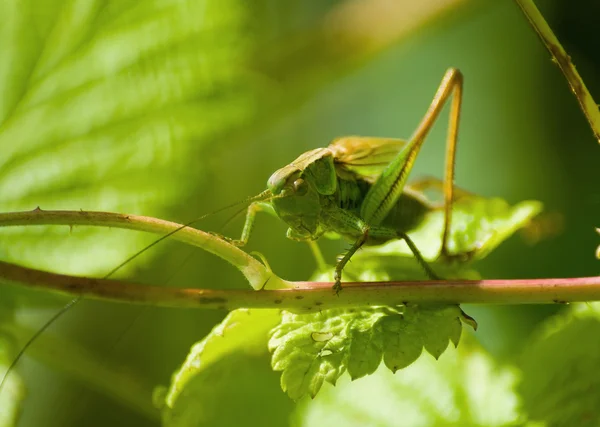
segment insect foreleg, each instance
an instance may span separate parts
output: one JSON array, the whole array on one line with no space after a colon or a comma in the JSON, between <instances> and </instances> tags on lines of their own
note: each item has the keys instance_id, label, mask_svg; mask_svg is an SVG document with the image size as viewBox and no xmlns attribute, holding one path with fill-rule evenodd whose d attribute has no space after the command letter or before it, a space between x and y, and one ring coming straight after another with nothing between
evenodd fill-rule
<instances>
[{"instance_id":1,"label":"insect foreleg","mask_svg":"<svg viewBox=\"0 0 600 427\"><path fill-rule=\"evenodd\" d=\"M246 245L250 237L254 224L256 216L258 212L264 211L272 213L273 210L270 204L263 202L253 202L248 206L243 229L240 238L236 240L227 237L221 236L230 243L236 246L241 247Z\"/></svg>"}]
</instances>

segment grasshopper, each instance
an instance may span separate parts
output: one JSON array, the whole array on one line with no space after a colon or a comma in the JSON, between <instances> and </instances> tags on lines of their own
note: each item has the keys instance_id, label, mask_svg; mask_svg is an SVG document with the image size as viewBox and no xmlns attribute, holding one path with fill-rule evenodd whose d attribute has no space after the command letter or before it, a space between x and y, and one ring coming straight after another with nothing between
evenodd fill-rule
<instances>
[{"instance_id":1,"label":"grasshopper","mask_svg":"<svg viewBox=\"0 0 600 427\"><path fill-rule=\"evenodd\" d=\"M248 206L244 227L239 240L226 239L235 245L242 246L248 242L257 212L272 211L288 225L287 238L300 241L315 241L327 232L333 232L352 241L352 246L338 261L335 267L333 289L337 294L341 289L342 270L351 258L363 245L383 243L393 239L403 239L407 244L430 279L440 279L424 259L416 246L407 234L419 224L424 214L434 207L419 192L431 185L432 181L423 181L413 186L407 185L407 179L421 146L447 100L452 96L447 142L443 188L444 200L444 224L440 256L449 260L448 242L454 192L455 156L463 87L462 72L451 67L445 74L429 108L410 140L351 136L336 139L328 147L315 149L302 154L291 163L273 173L266 184L271 196L268 201L255 201Z\"/></svg>"}]
</instances>

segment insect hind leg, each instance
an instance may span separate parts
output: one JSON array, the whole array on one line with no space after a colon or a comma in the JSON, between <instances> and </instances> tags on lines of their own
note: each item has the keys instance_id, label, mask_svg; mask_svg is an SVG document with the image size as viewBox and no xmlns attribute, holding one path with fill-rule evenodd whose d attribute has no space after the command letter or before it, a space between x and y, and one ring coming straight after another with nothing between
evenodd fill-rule
<instances>
[{"instance_id":1,"label":"insect hind leg","mask_svg":"<svg viewBox=\"0 0 600 427\"><path fill-rule=\"evenodd\" d=\"M429 265L427 261L425 260L415 244L406 233L402 232L398 232L398 237L406 242L409 248L415 257L417 261L425 272L429 279L434 280L442 280L433 270Z\"/></svg>"},{"instance_id":2,"label":"insect hind leg","mask_svg":"<svg viewBox=\"0 0 600 427\"><path fill-rule=\"evenodd\" d=\"M353 244L337 263L335 268L334 275L335 283L332 289L338 294L342 288L341 282L343 269L355 253L371 238L375 241L383 242L395 239L401 239L405 241L421 266L429 278L433 280L440 280L423 257L415 244L406 233L392 228L381 226L371 226L358 216L342 209L334 209L324 212L324 219L340 229L346 230L348 235L359 236Z\"/></svg>"},{"instance_id":3,"label":"insect hind leg","mask_svg":"<svg viewBox=\"0 0 600 427\"><path fill-rule=\"evenodd\" d=\"M458 139L459 124L462 105L463 83L464 79L462 73L457 68L449 68L446 72L432 101L429 108L411 139L420 141L426 137L446 102L451 97L449 118L446 145L443 191L444 195L444 224L440 257L447 259L454 258L449 252L448 244L450 236L452 214L455 192L454 186L455 166L455 158Z\"/></svg>"},{"instance_id":4,"label":"insect hind leg","mask_svg":"<svg viewBox=\"0 0 600 427\"><path fill-rule=\"evenodd\" d=\"M454 184L455 168L455 158L458 139L459 122L460 118L462 104L463 82L463 75L458 69L452 68L447 71L443 81L442 86L447 82L446 92L451 92L453 95L450 107L449 122L447 136L444 181L443 187L444 197L444 225L440 257L448 259L453 257L449 254L448 244L450 233L452 214L455 192Z\"/></svg>"}]
</instances>

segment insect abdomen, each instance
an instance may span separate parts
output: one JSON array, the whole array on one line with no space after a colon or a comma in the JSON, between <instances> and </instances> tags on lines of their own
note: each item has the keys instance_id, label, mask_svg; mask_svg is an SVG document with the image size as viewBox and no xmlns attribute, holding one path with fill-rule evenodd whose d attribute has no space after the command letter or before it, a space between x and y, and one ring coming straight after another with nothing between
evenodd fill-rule
<instances>
[{"instance_id":1,"label":"insect abdomen","mask_svg":"<svg viewBox=\"0 0 600 427\"><path fill-rule=\"evenodd\" d=\"M398 200L392 208L388 215L384 219L381 225L387 227L404 232L409 232L421 223L425 214L433 208L425 199L412 194L411 193L403 192Z\"/></svg>"}]
</instances>

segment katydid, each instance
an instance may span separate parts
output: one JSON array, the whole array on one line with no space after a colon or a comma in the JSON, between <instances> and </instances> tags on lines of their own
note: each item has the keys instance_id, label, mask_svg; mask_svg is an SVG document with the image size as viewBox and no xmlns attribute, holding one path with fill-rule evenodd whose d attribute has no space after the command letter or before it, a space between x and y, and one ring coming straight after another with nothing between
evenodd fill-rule
<instances>
[{"instance_id":1,"label":"katydid","mask_svg":"<svg viewBox=\"0 0 600 427\"><path fill-rule=\"evenodd\" d=\"M450 258L448 244L454 188L454 166L462 93L463 77L459 70L452 68L446 72L429 108L413 135L408 141L397 139L365 137L345 137L335 140L326 148L319 148L304 153L291 163L272 174L268 181L267 186L273 197L268 201L256 201L249 205L242 234L239 240L227 240L242 247L249 239L256 213L262 210L274 211L288 226L287 237L294 240L314 241L327 232L334 232L352 241L352 246L337 262L334 275L335 283L333 288L337 294L341 289L342 270L354 253L365 244L379 244L394 239L404 239L430 279L439 279L423 258L407 233L420 223L423 216L431 207L418 190L405 184L419 151L427 135L449 97L453 94L447 139L445 175L443 185L444 199L444 225L442 237L441 257Z\"/></svg>"}]
</instances>

